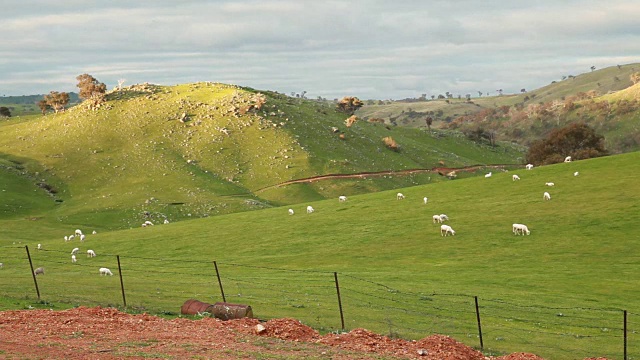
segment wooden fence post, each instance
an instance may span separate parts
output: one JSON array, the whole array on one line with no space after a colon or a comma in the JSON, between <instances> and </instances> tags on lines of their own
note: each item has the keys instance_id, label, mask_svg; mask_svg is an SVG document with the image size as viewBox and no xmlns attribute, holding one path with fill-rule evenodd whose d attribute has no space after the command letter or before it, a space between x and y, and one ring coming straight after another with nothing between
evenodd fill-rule
<instances>
[{"instance_id":1,"label":"wooden fence post","mask_svg":"<svg viewBox=\"0 0 640 360\"><path fill-rule=\"evenodd\" d=\"M342 329L344 332L345 328L344 319L343 313L343 310L341 302L340 290L338 281L338 277L337 272L334 272L334 276L337 293L339 309L340 313L341 323Z\"/></svg>"},{"instance_id":2,"label":"wooden fence post","mask_svg":"<svg viewBox=\"0 0 640 360\"><path fill-rule=\"evenodd\" d=\"M476 296L474 296L475 301L475 305L477 321L478 328L479 334L480 344L481 352L483 349L483 341L481 324L479 308L478 301L478 297Z\"/></svg>"},{"instance_id":3,"label":"wooden fence post","mask_svg":"<svg viewBox=\"0 0 640 360\"><path fill-rule=\"evenodd\" d=\"M127 307L125 293L123 282L122 272L121 268L120 259L119 255L116 255L117 259L119 276L120 280L123 303L125 308Z\"/></svg>"},{"instance_id":4,"label":"wooden fence post","mask_svg":"<svg viewBox=\"0 0 640 360\"><path fill-rule=\"evenodd\" d=\"M34 281L35 287L37 294L38 300L40 300L40 294L36 277L33 266L31 256L30 258L30 253L27 245L25 245L25 247L27 254L31 270L31 273Z\"/></svg>"},{"instance_id":5,"label":"wooden fence post","mask_svg":"<svg viewBox=\"0 0 640 360\"><path fill-rule=\"evenodd\" d=\"M220 289L223 301L224 302L226 302L226 300L220 276L216 261L213 261L214 265Z\"/></svg>"}]
</instances>

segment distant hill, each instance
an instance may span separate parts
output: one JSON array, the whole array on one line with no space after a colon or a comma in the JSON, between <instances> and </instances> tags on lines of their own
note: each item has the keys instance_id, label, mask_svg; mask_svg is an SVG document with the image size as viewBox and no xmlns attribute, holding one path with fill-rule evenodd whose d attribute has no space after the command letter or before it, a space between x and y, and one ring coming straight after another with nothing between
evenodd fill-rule
<instances>
[{"instance_id":1,"label":"distant hill","mask_svg":"<svg viewBox=\"0 0 640 360\"><path fill-rule=\"evenodd\" d=\"M486 97L473 97L469 100L456 98L419 101L369 102L358 111L357 115L365 119L378 118L389 124L408 127L426 127L425 119L430 116L434 119L432 127L439 128L453 128L461 131L479 126L482 121L482 126L498 133L500 139L504 141L516 141L524 145L542 136L553 127L573 121L584 121L595 127L610 140L608 146L615 152L633 151L640 149L640 139L632 139L633 134L627 132L621 135L620 130L629 130L638 119L638 108L624 114L609 113L606 120L596 119L583 110L565 113L542 125L512 115L515 110L519 111L545 104L546 108L559 106L560 102L572 97L581 98L578 102L587 99L595 101L617 99L615 93L622 92L617 98L624 97L631 102L639 99L636 93L624 92L633 85L630 79L631 74L640 72L640 63L610 67L576 75L567 75L543 87L517 94ZM497 110L504 114L501 116L488 116ZM493 124L492 119L499 121Z\"/></svg>"},{"instance_id":2,"label":"distant hill","mask_svg":"<svg viewBox=\"0 0 640 360\"><path fill-rule=\"evenodd\" d=\"M521 163L524 149L507 143L492 147L472 142L454 132L392 127L360 120L348 128L344 122L348 115L336 111L333 104L223 84L197 83L173 86L135 85L108 94L106 103L98 110L91 110L81 104L61 113L0 121L0 158L14 165L29 181L41 183L43 188L56 190L54 196L59 202L55 215L67 222L90 224L108 222L115 228L138 226L146 217L158 220L209 216L395 188L446 180L436 172L413 173L407 176L367 176L360 178L317 181L278 186L286 181L329 174L343 174L476 165ZM397 151L387 148L382 141L391 136L399 145ZM254 107L261 96L266 101L258 111Z\"/></svg>"}]
</instances>

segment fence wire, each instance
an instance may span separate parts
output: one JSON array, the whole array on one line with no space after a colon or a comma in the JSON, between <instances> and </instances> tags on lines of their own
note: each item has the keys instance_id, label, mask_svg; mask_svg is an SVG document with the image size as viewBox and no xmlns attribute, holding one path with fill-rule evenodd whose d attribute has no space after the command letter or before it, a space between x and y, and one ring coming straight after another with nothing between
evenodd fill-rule
<instances>
[{"instance_id":1,"label":"fence wire","mask_svg":"<svg viewBox=\"0 0 640 360\"><path fill-rule=\"evenodd\" d=\"M472 347L479 348L481 334L485 353L500 354L525 351L549 358L623 357L624 345L623 313L621 309L578 307L559 307L522 303L508 299L478 298L479 306L476 312L474 295L421 292L420 284L410 287L403 283L405 290L350 274L339 274L323 271L278 268L217 262L222 289L212 261L190 261L130 256L120 257L120 268L115 254L100 254L96 257L87 257L86 253L76 254L76 263L72 262L70 253L58 251L29 249L34 268L43 267L46 273L36 276L41 299L75 305L121 307L126 299L128 309L178 315L185 300L194 299L213 304L224 300L231 303L251 305L255 317L262 319L293 317L322 332L341 332L343 318L345 330L363 328L392 337L410 339L420 339L436 333L450 336ZM0 296L17 299L33 299L37 297L27 254L23 246L0 246L4 265L0 270ZM634 342L639 314L630 312L628 316L628 359L640 355L640 347ZM101 276L99 270L102 266L111 269L113 276ZM477 321L478 314L481 320L482 334ZM339 279L340 298L335 278ZM123 280L124 294L123 298L120 276Z\"/></svg>"}]
</instances>

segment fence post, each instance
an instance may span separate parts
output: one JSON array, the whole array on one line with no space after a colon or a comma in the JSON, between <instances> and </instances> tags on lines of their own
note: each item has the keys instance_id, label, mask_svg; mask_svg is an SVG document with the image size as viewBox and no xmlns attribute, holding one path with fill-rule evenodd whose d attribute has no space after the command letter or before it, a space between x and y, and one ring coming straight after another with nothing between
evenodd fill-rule
<instances>
[{"instance_id":1,"label":"fence post","mask_svg":"<svg viewBox=\"0 0 640 360\"><path fill-rule=\"evenodd\" d=\"M120 280L122 296L123 300L124 307L126 308L127 306L126 302L125 293L123 282L122 272L121 268L120 259L119 255L116 255L117 259L118 267L118 271Z\"/></svg>"},{"instance_id":2,"label":"fence post","mask_svg":"<svg viewBox=\"0 0 640 360\"><path fill-rule=\"evenodd\" d=\"M624 310L623 313L623 323L624 341L624 360L627 360L627 310Z\"/></svg>"},{"instance_id":3,"label":"fence post","mask_svg":"<svg viewBox=\"0 0 640 360\"><path fill-rule=\"evenodd\" d=\"M216 261L213 261L214 265L220 289L223 301L224 302L226 302L226 300L220 276Z\"/></svg>"},{"instance_id":4,"label":"fence post","mask_svg":"<svg viewBox=\"0 0 640 360\"><path fill-rule=\"evenodd\" d=\"M476 296L474 296L475 301L475 305L477 321L479 334L480 344L481 352L483 349L483 341L480 316L478 301L478 297Z\"/></svg>"},{"instance_id":5,"label":"fence post","mask_svg":"<svg viewBox=\"0 0 640 360\"><path fill-rule=\"evenodd\" d=\"M337 272L334 272L334 276L337 293L339 309L340 313L341 323L342 329L344 332L345 328L344 319L342 306L341 301L340 291L339 287L338 278Z\"/></svg>"},{"instance_id":6,"label":"fence post","mask_svg":"<svg viewBox=\"0 0 640 360\"><path fill-rule=\"evenodd\" d=\"M33 266L31 256L30 258L30 253L27 245L25 245L25 247L27 254L31 270L31 273L34 281L35 287L37 294L38 300L40 300L40 294L36 277Z\"/></svg>"}]
</instances>

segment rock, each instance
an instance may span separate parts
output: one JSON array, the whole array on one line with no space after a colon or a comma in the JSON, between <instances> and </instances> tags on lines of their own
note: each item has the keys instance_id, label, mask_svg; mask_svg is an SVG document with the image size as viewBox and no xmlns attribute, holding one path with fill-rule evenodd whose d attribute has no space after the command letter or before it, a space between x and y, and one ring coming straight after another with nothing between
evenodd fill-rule
<instances>
[{"instance_id":1,"label":"rock","mask_svg":"<svg viewBox=\"0 0 640 360\"><path fill-rule=\"evenodd\" d=\"M419 356L426 356L428 355L428 351L424 349L420 349L416 351Z\"/></svg>"},{"instance_id":2,"label":"rock","mask_svg":"<svg viewBox=\"0 0 640 360\"><path fill-rule=\"evenodd\" d=\"M255 327L255 330L256 334L260 334L266 331L266 327L261 324L257 324Z\"/></svg>"}]
</instances>

